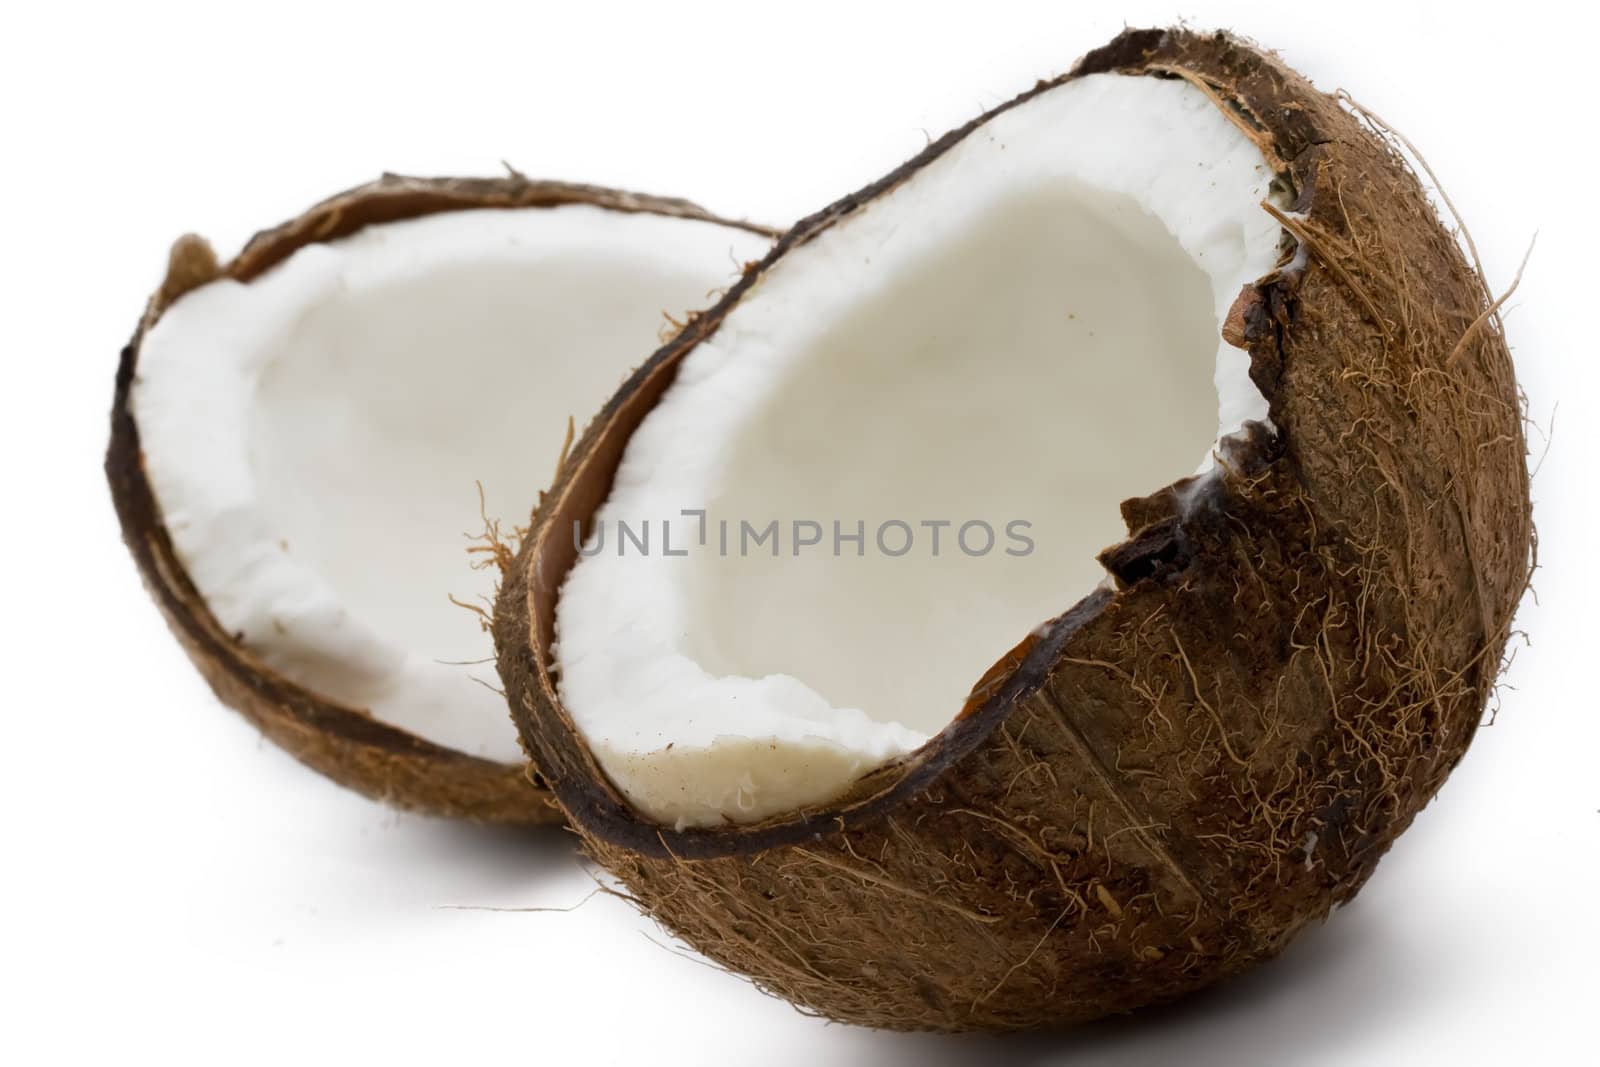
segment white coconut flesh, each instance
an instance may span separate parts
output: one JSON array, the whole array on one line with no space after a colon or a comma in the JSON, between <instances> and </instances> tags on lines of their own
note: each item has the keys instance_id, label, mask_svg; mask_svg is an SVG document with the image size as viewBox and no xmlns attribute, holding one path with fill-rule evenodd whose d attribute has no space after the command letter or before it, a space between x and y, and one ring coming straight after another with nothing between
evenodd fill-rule
<instances>
[{"instance_id":1,"label":"white coconut flesh","mask_svg":"<svg viewBox=\"0 0 1600 1067\"><path fill-rule=\"evenodd\" d=\"M219 280L175 302L144 338L131 400L150 484L179 558L219 624L272 670L324 697L456 750L508 762L522 758L495 676L492 642L475 615L449 600L486 605L497 573L469 566L470 537L483 530L477 484L482 483L487 514L522 518L552 475L571 416L581 425L657 345L663 318L703 306L769 243L755 235L709 222L573 206L458 211L369 227L344 240L306 246L249 284Z\"/></svg>"},{"instance_id":2,"label":"white coconut flesh","mask_svg":"<svg viewBox=\"0 0 1600 1067\"><path fill-rule=\"evenodd\" d=\"M976 682L1010 648L1108 579L1095 555L1125 537L1118 504L1209 467L1216 442L1268 413L1248 374L1248 355L1221 341L1220 326L1242 287L1276 268L1283 233L1261 204L1276 195L1259 149L1200 91L1181 81L1097 74L1049 91L994 118L911 177L781 258L684 362L677 378L629 440L614 485L558 598L556 663L561 700L607 775L639 811L678 828L755 820L832 800L870 769L920 746L958 715ZM777 554L761 535L777 519Z\"/></svg>"}]
</instances>

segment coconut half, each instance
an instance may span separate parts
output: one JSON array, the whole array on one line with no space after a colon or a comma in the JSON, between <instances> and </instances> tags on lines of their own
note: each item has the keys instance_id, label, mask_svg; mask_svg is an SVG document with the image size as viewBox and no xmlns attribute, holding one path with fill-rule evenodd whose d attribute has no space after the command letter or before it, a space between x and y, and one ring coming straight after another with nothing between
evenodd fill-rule
<instances>
[{"instance_id":1,"label":"coconut half","mask_svg":"<svg viewBox=\"0 0 1600 1067\"><path fill-rule=\"evenodd\" d=\"M1483 709L1528 571L1531 530L1520 410L1508 352L1486 288L1381 129L1237 38L1177 31L1128 31L1074 68L936 142L903 168L801 223L719 303L641 367L579 441L540 510L496 606L499 664L524 741L589 849L648 911L695 948L809 1010L845 1021L896 1028L1003 1029L1061 1025L1172 998L1274 955L1297 929L1352 895L1462 754Z\"/></svg>"},{"instance_id":2,"label":"coconut half","mask_svg":"<svg viewBox=\"0 0 1600 1067\"><path fill-rule=\"evenodd\" d=\"M492 643L472 605L490 604L505 549L484 515L522 515L553 469L572 420L597 410L636 361L655 346L666 319L702 305L771 244L761 228L722 221L685 202L512 177L499 180L428 180L388 177L336 197L289 224L257 236L232 263L220 267L203 241L186 237L175 246L168 278L122 358L108 468L126 539L171 624L220 696L304 761L345 784L404 807L498 821L546 821L560 817L529 772L491 669Z\"/></svg>"}]
</instances>

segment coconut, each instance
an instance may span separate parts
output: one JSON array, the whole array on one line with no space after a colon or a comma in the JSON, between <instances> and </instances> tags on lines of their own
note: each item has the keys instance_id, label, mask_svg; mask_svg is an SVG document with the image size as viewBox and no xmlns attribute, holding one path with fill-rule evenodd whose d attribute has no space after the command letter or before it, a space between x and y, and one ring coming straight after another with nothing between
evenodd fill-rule
<instances>
[{"instance_id":1,"label":"coconut","mask_svg":"<svg viewBox=\"0 0 1600 1067\"><path fill-rule=\"evenodd\" d=\"M1532 548L1525 447L1511 360L1489 291L1382 126L1248 43L1224 34L1137 29L945 138L888 176L800 223L723 298L637 371L570 452L496 602L498 662L523 739L587 848L644 910L696 950L810 1013L895 1029L1000 1030L1067 1025L1177 997L1264 961L1356 892L1465 752L1493 688ZM1036 551L969 559L947 527L944 555L908 558L898 525L1019 518ZM783 542L721 548L724 531L764 533L775 512ZM1070 566L1055 550L1083 551L1109 518L1117 528ZM653 518L654 552L638 551Z\"/></svg>"},{"instance_id":2,"label":"coconut","mask_svg":"<svg viewBox=\"0 0 1600 1067\"><path fill-rule=\"evenodd\" d=\"M513 175L499 179L417 179L392 175L333 197L286 224L257 235L226 265L194 235L175 243L165 279L120 359L106 468L126 544L171 628L217 695L298 759L344 785L410 810L499 822L536 823L560 819L547 791L526 764L488 664L487 606L511 537L484 514L522 515L572 432L570 418L595 410L640 355L657 345L664 315L696 307L771 243L761 227L723 221L687 202Z\"/></svg>"}]
</instances>

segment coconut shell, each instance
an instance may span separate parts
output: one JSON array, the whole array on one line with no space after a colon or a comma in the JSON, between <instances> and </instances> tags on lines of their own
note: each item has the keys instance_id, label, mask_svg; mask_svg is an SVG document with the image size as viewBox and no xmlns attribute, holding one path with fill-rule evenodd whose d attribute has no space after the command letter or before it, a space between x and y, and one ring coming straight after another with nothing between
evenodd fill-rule
<instances>
[{"instance_id":1,"label":"coconut shell","mask_svg":"<svg viewBox=\"0 0 1600 1067\"><path fill-rule=\"evenodd\" d=\"M675 831L642 818L606 779L560 701L550 673L555 598L576 551L566 531L603 502L628 437L672 381L677 366L782 258L936 158L996 113L948 135L883 180L803 221L724 298L639 370L583 436L541 510L497 605L499 663L523 737L588 850L656 920L696 949L809 1013L889 1029L1000 1030L1063 1026L1181 996L1275 956L1298 931L1353 896L1466 751L1495 683L1513 612L1528 581L1533 536L1520 408L1510 356L1484 284L1388 137L1272 56L1226 34L1130 30L1002 109L1096 71L1184 79L1202 89L1257 145L1295 201L1281 219L1295 240L1278 271L1241 291L1223 332L1250 353L1252 378L1270 403L1271 428L1256 424L1224 446L1217 477L1183 483L1123 504L1129 539L1102 554L1116 587L1094 592L1025 640L980 680L960 717L918 751L867 776L842 801L749 825Z\"/></svg>"},{"instance_id":2,"label":"coconut shell","mask_svg":"<svg viewBox=\"0 0 1600 1067\"><path fill-rule=\"evenodd\" d=\"M138 428L128 401L137 372L142 337L173 301L193 289L223 277L247 283L306 245L345 237L367 226L449 211L479 208L535 208L581 203L619 212L640 212L703 220L769 234L763 227L719 219L689 202L583 185L531 180L513 172L508 178L424 179L390 175L334 196L284 224L255 235L232 261L221 265L204 240L188 234L173 245L166 277L120 356L105 467L123 536L147 587L186 652L219 697L297 759L343 785L407 810L500 823L554 823L562 819L540 777L525 765L505 764L457 752L375 719L363 709L334 703L272 671L233 635L222 630L176 554L144 470Z\"/></svg>"}]
</instances>

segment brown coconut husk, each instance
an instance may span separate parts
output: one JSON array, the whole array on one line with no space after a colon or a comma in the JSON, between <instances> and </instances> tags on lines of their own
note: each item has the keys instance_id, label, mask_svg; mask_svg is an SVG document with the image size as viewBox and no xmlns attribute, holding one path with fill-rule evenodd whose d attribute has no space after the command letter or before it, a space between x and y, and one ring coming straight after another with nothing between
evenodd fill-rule
<instances>
[{"instance_id":1,"label":"brown coconut husk","mask_svg":"<svg viewBox=\"0 0 1600 1067\"><path fill-rule=\"evenodd\" d=\"M1529 577L1532 531L1520 406L1509 353L1485 287L1390 139L1269 54L1224 33L1128 31L1003 109L1093 71L1182 78L1203 89L1257 144L1295 200L1279 220L1308 254L1241 292L1224 331L1247 351L1273 420L1228 443L1217 480L1180 484L1123 505L1129 538L1102 556L1118 587L1093 593L1018 646L980 681L963 715L918 751L865 777L839 802L746 825L679 831L647 821L608 782L561 703L550 673L555 598L576 552L568 530L605 500L622 448L688 353L755 289L764 271L888 188L907 181L996 112L942 138L895 173L799 224L732 292L639 370L583 436L541 510L497 605L499 663L522 734L585 845L650 915L697 950L811 1013L892 1029L1003 1030L1066 1025L1173 999L1275 956L1296 932L1352 897L1465 752L1491 694L1514 611Z\"/></svg>"},{"instance_id":2,"label":"brown coconut husk","mask_svg":"<svg viewBox=\"0 0 1600 1067\"><path fill-rule=\"evenodd\" d=\"M166 276L121 355L111 419L111 436L105 467L124 538L150 592L186 652L219 697L297 759L343 785L403 809L490 822L530 824L560 822L561 816L539 776L525 764L504 764L449 749L371 717L365 709L338 704L284 678L265 665L237 636L223 631L178 558L144 472L138 428L128 404L144 334L177 298L221 277L247 283L307 244L336 240L371 225L449 211L480 208L538 208L578 203L620 212L642 212L703 220L769 234L761 227L719 219L690 202L575 184L530 180L514 172L509 177L424 179L391 175L334 196L284 224L256 235L232 261L221 265L205 240L188 234L173 245Z\"/></svg>"}]
</instances>

